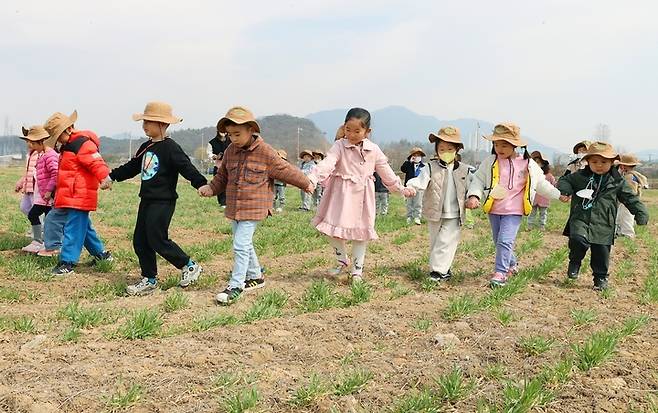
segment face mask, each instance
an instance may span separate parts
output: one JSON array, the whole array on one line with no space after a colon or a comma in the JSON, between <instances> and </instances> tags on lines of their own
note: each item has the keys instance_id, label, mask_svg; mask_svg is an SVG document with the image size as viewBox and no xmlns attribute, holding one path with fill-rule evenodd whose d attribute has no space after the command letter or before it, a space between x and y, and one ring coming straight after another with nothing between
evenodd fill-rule
<instances>
[{"instance_id":1,"label":"face mask","mask_svg":"<svg viewBox=\"0 0 658 413\"><path fill-rule=\"evenodd\" d=\"M439 159L441 160L447 164L449 164L453 162L456 156L456 152L445 152L440 154L439 155Z\"/></svg>"},{"instance_id":2,"label":"face mask","mask_svg":"<svg viewBox=\"0 0 658 413\"><path fill-rule=\"evenodd\" d=\"M421 161L421 157L417 156L413 156L412 158L411 156L411 162L416 163L422 162Z\"/></svg>"}]
</instances>

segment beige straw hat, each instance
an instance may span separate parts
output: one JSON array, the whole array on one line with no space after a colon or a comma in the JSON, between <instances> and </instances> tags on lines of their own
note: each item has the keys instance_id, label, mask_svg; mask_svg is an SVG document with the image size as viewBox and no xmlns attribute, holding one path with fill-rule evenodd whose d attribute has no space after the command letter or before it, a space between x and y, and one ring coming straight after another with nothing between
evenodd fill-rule
<instances>
[{"instance_id":1,"label":"beige straw hat","mask_svg":"<svg viewBox=\"0 0 658 413\"><path fill-rule=\"evenodd\" d=\"M217 126L217 130L222 133L226 133L226 125L228 122L232 122L238 125L248 124L253 127L256 133L260 133L260 128L257 122L255 117L251 111L244 107L237 106L228 110L225 116L218 121Z\"/></svg>"},{"instance_id":2,"label":"beige straw hat","mask_svg":"<svg viewBox=\"0 0 658 413\"><path fill-rule=\"evenodd\" d=\"M527 146L527 142L526 142L521 138L520 129L516 124L512 123L502 123L495 126L492 135L482 137L493 142L502 140L507 142L514 146L519 147L523 147Z\"/></svg>"},{"instance_id":3,"label":"beige straw hat","mask_svg":"<svg viewBox=\"0 0 658 413\"><path fill-rule=\"evenodd\" d=\"M173 115L171 105L164 102L153 101L147 103L143 113L139 113L133 114L132 119L135 121L146 120L170 124L176 124L182 122L183 119Z\"/></svg>"},{"instance_id":4,"label":"beige straw hat","mask_svg":"<svg viewBox=\"0 0 658 413\"><path fill-rule=\"evenodd\" d=\"M56 112L50 116L44 125L45 130L47 131L49 135L52 139L52 143L56 142L60 136L68 127L73 126L77 119L77 111L73 110L75 111L69 116L66 115L60 112Z\"/></svg>"}]
</instances>

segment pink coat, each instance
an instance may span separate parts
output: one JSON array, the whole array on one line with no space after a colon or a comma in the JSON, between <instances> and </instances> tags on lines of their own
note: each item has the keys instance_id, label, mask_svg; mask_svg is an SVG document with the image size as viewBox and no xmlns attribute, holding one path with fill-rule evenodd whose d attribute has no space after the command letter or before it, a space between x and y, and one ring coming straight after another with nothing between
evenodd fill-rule
<instances>
[{"instance_id":1,"label":"pink coat","mask_svg":"<svg viewBox=\"0 0 658 413\"><path fill-rule=\"evenodd\" d=\"M36 164L38 157L38 151L31 151L27 156L27 160L25 169L23 175L19 179L16 184L16 191L25 194L30 194L34 192L35 178L35 170Z\"/></svg>"},{"instance_id":2,"label":"pink coat","mask_svg":"<svg viewBox=\"0 0 658 413\"><path fill-rule=\"evenodd\" d=\"M51 205L54 198L54 192L57 180L58 173L59 155L53 148L47 148L44 153L40 154L36 164L36 179L38 191L35 191L35 195L34 203L38 205ZM43 196L47 192L51 192L51 197L49 201L44 201Z\"/></svg>"},{"instance_id":3,"label":"pink coat","mask_svg":"<svg viewBox=\"0 0 658 413\"><path fill-rule=\"evenodd\" d=\"M550 203L550 199L547 198L538 194L535 197L534 201L534 205L540 207L549 207ZM549 172L549 173L544 175L546 179L551 185L556 186L557 181L556 180L554 176Z\"/></svg>"},{"instance_id":4,"label":"pink coat","mask_svg":"<svg viewBox=\"0 0 658 413\"><path fill-rule=\"evenodd\" d=\"M335 142L324 160L314 167L308 177L313 184L324 182L324 194L312 223L320 232L332 237L348 240L370 240L379 238L374 229L376 210L373 172L378 172L384 185L391 191L402 192L403 185L388 163L388 159L376 144L367 139L362 142L362 146L352 145L346 138Z\"/></svg>"}]
</instances>

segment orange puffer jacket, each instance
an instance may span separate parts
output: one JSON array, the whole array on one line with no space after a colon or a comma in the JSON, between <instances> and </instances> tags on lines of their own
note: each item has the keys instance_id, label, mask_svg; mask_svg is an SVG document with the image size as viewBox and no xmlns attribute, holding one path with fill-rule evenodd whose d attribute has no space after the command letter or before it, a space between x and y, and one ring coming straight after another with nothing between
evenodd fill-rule
<instances>
[{"instance_id":1,"label":"orange puffer jacket","mask_svg":"<svg viewBox=\"0 0 658 413\"><path fill-rule=\"evenodd\" d=\"M55 208L69 208L87 211L97 210L97 193L100 182L108 176L110 171L99 152L99 140L96 134L90 131L74 131L71 135L69 140L60 150L59 172L56 187Z\"/></svg>"}]
</instances>

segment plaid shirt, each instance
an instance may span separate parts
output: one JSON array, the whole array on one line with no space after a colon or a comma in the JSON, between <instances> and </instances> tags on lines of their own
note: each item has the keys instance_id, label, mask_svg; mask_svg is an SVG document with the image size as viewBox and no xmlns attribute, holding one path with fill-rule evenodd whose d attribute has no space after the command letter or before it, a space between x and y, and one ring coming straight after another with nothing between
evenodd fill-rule
<instances>
[{"instance_id":1,"label":"plaid shirt","mask_svg":"<svg viewBox=\"0 0 658 413\"><path fill-rule=\"evenodd\" d=\"M249 147L245 148L232 144L226 149L223 159L216 175L209 184L215 194L226 191L226 205L225 214L227 218L238 221L251 220L262 220L271 214L273 202L273 187L274 179L293 185L301 189L307 188L310 182L301 171L281 158L272 147L259 136L255 136L255 139Z\"/></svg>"}]
</instances>

